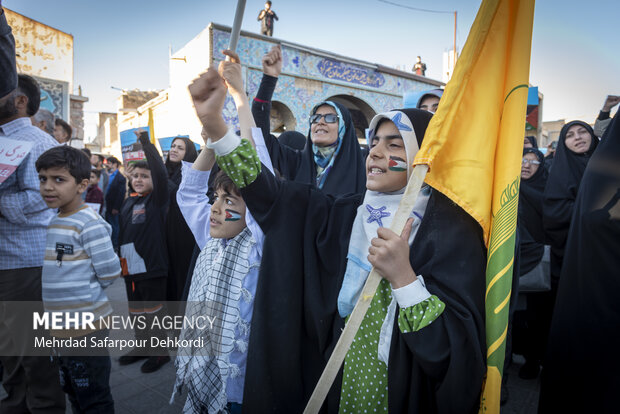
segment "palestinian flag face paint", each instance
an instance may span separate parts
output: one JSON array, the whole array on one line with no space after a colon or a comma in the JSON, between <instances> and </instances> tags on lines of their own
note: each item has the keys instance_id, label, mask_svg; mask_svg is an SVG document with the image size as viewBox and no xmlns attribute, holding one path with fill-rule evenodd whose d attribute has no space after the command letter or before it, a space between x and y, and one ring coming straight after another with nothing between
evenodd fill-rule
<instances>
[{"instance_id":1,"label":"palestinian flag face paint","mask_svg":"<svg viewBox=\"0 0 620 414\"><path fill-rule=\"evenodd\" d=\"M388 167L390 171L402 172L407 171L407 165L406 161L399 157L391 156L389 158L389 162Z\"/></svg>"},{"instance_id":2,"label":"palestinian flag face paint","mask_svg":"<svg viewBox=\"0 0 620 414\"><path fill-rule=\"evenodd\" d=\"M226 209L225 212L225 221L239 221L241 218L241 214L233 210Z\"/></svg>"}]
</instances>

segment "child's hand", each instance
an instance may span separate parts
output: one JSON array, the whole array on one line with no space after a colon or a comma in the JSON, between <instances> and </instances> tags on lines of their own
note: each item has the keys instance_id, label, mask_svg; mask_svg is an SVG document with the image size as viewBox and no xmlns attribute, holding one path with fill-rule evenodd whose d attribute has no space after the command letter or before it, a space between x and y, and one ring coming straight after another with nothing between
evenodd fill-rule
<instances>
[{"instance_id":1,"label":"child's hand","mask_svg":"<svg viewBox=\"0 0 620 414\"><path fill-rule=\"evenodd\" d=\"M389 281L394 289L402 287L414 282L417 278L412 268L409 260L410 250L408 242L412 227L413 219L409 218L400 236L387 228L379 228L377 232L379 237L371 239L371 246L369 250L368 260L382 277Z\"/></svg>"},{"instance_id":2,"label":"child's hand","mask_svg":"<svg viewBox=\"0 0 620 414\"><path fill-rule=\"evenodd\" d=\"M219 75L225 80L230 92L232 96L244 94L244 91L241 66L239 56L234 52L230 50L225 50L221 52L230 58L228 60L220 62L218 70Z\"/></svg>"},{"instance_id":3,"label":"child's hand","mask_svg":"<svg viewBox=\"0 0 620 414\"><path fill-rule=\"evenodd\" d=\"M134 131L134 133L141 144L144 145L150 142L150 138L148 133L143 129L142 128L138 128L138 129Z\"/></svg>"},{"instance_id":4,"label":"child's hand","mask_svg":"<svg viewBox=\"0 0 620 414\"><path fill-rule=\"evenodd\" d=\"M282 54L280 45L275 45L262 59L263 72L267 75L277 77L280 75L282 68Z\"/></svg>"},{"instance_id":5,"label":"child's hand","mask_svg":"<svg viewBox=\"0 0 620 414\"><path fill-rule=\"evenodd\" d=\"M189 85L188 89L192 98L196 112L208 136L215 141L224 136L227 131L227 127L222 115L227 90L224 79L222 79L215 68L211 67L208 71L202 74Z\"/></svg>"}]
</instances>

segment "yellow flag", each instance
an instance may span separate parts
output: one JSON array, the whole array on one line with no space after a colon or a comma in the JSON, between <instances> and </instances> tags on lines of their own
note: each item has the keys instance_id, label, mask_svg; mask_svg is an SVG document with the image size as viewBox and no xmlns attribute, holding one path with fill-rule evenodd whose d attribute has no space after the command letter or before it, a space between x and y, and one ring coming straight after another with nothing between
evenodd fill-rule
<instances>
[{"instance_id":1,"label":"yellow flag","mask_svg":"<svg viewBox=\"0 0 620 414\"><path fill-rule=\"evenodd\" d=\"M153 113L152 108L148 108L148 123L149 131L150 141L154 146L155 144L154 123L153 117Z\"/></svg>"},{"instance_id":2,"label":"yellow flag","mask_svg":"<svg viewBox=\"0 0 620 414\"><path fill-rule=\"evenodd\" d=\"M503 368L514 255L520 170L527 100L534 5L534 0L483 0L451 79L447 85L437 112L431 121L414 164L428 164L430 168L425 181L458 204L481 224L488 249L486 277L486 316L487 372L480 408L481 412L498 413Z\"/></svg>"}]
</instances>

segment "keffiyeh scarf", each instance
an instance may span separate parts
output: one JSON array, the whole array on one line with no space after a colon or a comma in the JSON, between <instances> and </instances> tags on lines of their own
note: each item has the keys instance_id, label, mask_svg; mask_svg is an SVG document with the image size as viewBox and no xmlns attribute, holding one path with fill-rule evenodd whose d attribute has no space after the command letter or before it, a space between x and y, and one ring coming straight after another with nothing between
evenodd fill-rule
<instances>
[{"instance_id":1,"label":"keffiyeh scarf","mask_svg":"<svg viewBox=\"0 0 620 414\"><path fill-rule=\"evenodd\" d=\"M239 302L242 297L248 304L253 299L251 293L243 288L243 280L250 270L249 256L252 245L256 243L249 228L246 227L242 232L226 243L221 239L213 239L209 240L197 259L187 303L185 316L196 320L197 316L208 316L213 322L212 326L207 325L206 329L182 329L180 340L193 340L203 337L203 348L179 348L176 362L177 376L174 393L181 392L187 384L188 394L184 409L184 413L219 413L226 407L227 401L226 387L228 378L233 378L239 375L239 367L230 363L230 355L236 346L239 352L247 352L247 342L235 339L235 329L249 336L250 325L240 317Z\"/></svg>"}]
</instances>

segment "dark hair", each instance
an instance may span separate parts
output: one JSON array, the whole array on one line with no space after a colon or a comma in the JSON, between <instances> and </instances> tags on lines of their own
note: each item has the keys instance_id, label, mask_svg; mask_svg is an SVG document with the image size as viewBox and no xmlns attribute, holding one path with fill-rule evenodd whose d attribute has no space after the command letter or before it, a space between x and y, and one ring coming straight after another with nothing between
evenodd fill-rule
<instances>
[{"instance_id":1,"label":"dark hair","mask_svg":"<svg viewBox=\"0 0 620 414\"><path fill-rule=\"evenodd\" d=\"M98 157L99 161L99 162L103 163L105 159L103 155L99 154L93 154Z\"/></svg>"},{"instance_id":2,"label":"dark hair","mask_svg":"<svg viewBox=\"0 0 620 414\"><path fill-rule=\"evenodd\" d=\"M538 148L538 146L537 141L535 136L526 136L525 139L527 139L534 148Z\"/></svg>"},{"instance_id":3,"label":"dark hair","mask_svg":"<svg viewBox=\"0 0 620 414\"><path fill-rule=\"evenodd\" d=\"M271 7L272 3L270 0L267 0L266 3L267 5L268 3Z\"/></svg>"},{"instance_id":4,"label":"dark hair","mask_svg":"<svg viewBox=\"0 0 620 414\"><path fill-rule=\"evenodd\" d=\"M150 171L150 168L147 161L145 160L138 160L140 161L133 162L132 165L134 169L137 168L145 169Z\"/></svg>"},{"instance_id":5,"label":"dark hair","mask_svg":"<svg viewBox=\"0 0 620 414\"><path fill-rule=\"evenodd\" d=\"M75 148L63 145L54 147L44 152L37 160L35 164L37 172L43 169L48 169L58 167L65 168L69 171L70 175L74 177L77 183L85 179L90 179L90 174L92 167L88 158L85 153Z\"/></svg>"},{"instance_id":6,"label":"dark hair","mask_svg":"<svg viewBox=\"0 0 620 414\"><path fill-rule=\"evenodd\" d=\"M120 162L116 157L112 156L108 158L107 157L107 161L110 165L111 163L116 164L120 164Z\"/></svg>"},{"instance_id":7,"label":"dark hair","mask_svg":"<svg viewBox=\"0 0 620 414\"><path fill-rule=\"evenodd\" d=\"M34 116L39 109L40 103L40 88L36 80L32 77L27 75L19 74L18 77L18 89L28 98L27 109L27 116Z\"/></svg>"},{"instance_id":8,"label":"dark hair","mask_svg":"<svg viewBox=\"0 0 620 414\"><path fill-rule=\"evenodd\" d=\"M228 175L222 170L217 173L213 183L213 189L216 190L220 188L227 192L227 193L232 194L239 196L241 195L239 189Z\"/></svg>"},{"instance_id":9,"label":"dark hair","mask_svg":"<svg viewBox=\"0 0 620 414\"><path fill-rule=\"evenodd\" d=\"M68 139L72 138L72 127L66 122L62 119L60 118L56 118L55 123L56 126L60 126L64 129L67 134Z\"/></svg>"},{"instance_id":10,"label":"dark hair","mask_svg":"<svg viewBox=\"0 0 620 414\"><path fill-rule=\"evenodd\" d=\"M87 148L82 148L81 150L90 158L92 155L91 151Z\"/></svg>"},{"instance_id":11,"label":"dark hair","mask_svg":"<svg viewBox=\"0 0 620 414\"><path fill-rule=\"evenodd\" d=\"M96 175L97 178L100 178L101 174L101 170L95 169L97 168L92 168L90 172Z\"/></svg>"}]
</instances>

